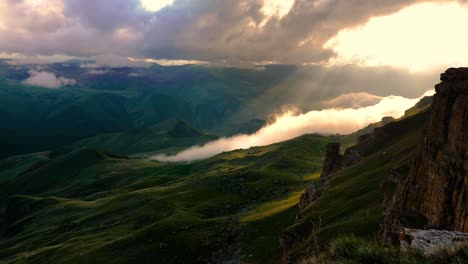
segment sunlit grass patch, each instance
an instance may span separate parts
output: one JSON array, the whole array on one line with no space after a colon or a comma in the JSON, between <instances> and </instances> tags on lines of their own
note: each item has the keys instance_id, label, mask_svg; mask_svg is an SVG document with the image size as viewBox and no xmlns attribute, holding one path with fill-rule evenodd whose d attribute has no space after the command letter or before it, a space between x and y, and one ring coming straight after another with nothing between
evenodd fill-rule
<instances>
[{"instance_id":1,"label":"sunlit grass patch","mask_svg":"<svg viewBox=\"0 0 468 264\"><path fill-rule=\"evenodd\" d=\"M290 195L284 199L268 202L261 204L255 208L246 213L240 220L240 222L248 222L255 221L277 214L290 208L294 206L297 206L299 198L302 192L295 192Z\"/></svg>"}]
</instances>

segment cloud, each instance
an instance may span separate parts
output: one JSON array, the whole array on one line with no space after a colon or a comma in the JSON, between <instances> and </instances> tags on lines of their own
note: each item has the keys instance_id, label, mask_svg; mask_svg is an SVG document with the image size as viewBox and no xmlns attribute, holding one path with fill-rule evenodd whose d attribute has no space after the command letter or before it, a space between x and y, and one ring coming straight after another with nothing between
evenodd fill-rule
<instances>
[{"instance_id":1,"label":"cloud","mask_svg":"<svg viewBox=\"0 0 468 264\"><path fill-rule=\"evenodd\" d=\"M101 75L106 74L110 72L110 70L106 69L92 69L87 72L87 73L91 75Z\"/></svg>"},{"instance_id":2,"label":"cloud","mask_svg":"<svg viewBox=\"0 0 468 264\"><path fill-rule=\"evenodd\" d=\"M133 78L137 77L141 77L142 75L142 74L131 72L133 73L129 73L128 76L129 77Z\"/></svg>"},{"instance_id":3,"label":"cloud","mask_svg":"<svg viewBox=\"0 0 468 264\"><path fill-rule=\"evenodd\" d=\"M353 93L343 94L335 98L325 101L324 105L329 108L360 108L377 104L384 98L382 97L363 92L360 93Z\"/></svg>"},{"instance_id":4,"label":"cloud","mask_svg":"<svg viewBox=\"0 0 468 264\"><path fill-rule=\"evenodd\" d=\"M346 0L252 0L248 1L230 0L177 0L171 5L156 12L147 12L138 0L102 0L98 1L60 0L34 1L28 0L0 0L0 51L8 53L19 53L33 55L50 55L57 54L88 57L109 54L125 57L165 59L170 60L204 61L233 64L266 62L287 63L325 63L336 54L331 48L324 48L325 43L343 29L349 29L365 23L372 17L391 14L422 0L373 1L363 0L350 1Z\"/></svg>"},{"instance_id":5,"label":"cloud","mask_svg":"<svg viewBox=\"0 0 468 264\"><path fill-rule=\"evenodd\" d=\"M166 162L181 162L197 160L211 157L223 152L243 148L243 149L255 146L264 146L294 138L304 134L312 133L329 134L346 134L351 133L371 123L379 121L384 117L389 116L396 118L402 117L405 111L416 104L422 97L433 93L433 91L425 93L421 98L411 99L398 96L391 96L383 98L380 102L374 105L355 109L351 108L343 109L326 109L318 111L311 111L304 114L295 115L294 111L289 111L277 117L274 122L270 124L251 135L239 135L228 138L224 138L208 143L203 146L195 146L179 153L173 156L159 155L153 157L150 159Z\"/></svg>"},{"instance_id":6,"label":"cloud","mask_svg":"<svg viewBox=\"0 0 468 264\"><path fill-rule=\"evenodd\" d=\"M327 42L325 46L330 47L337 53L337 57L332 60L336 63L352 61L357 64L370 65L388 65L407 68L413 71L424 71L436 67L464 67L468 61L468 55L466 51L468 44L468 36L460 33L461 25L468 25L468 6L453 2L449 4L431 3L423 3L412 6L388 16L373 18L361 27L342 31L336 36ZM437 33L443 33L443 38L435 37Z\"/></svg>"},{"instance_id":7,"label":"cloud","mask_svg":"<svg viewBox=\"0 0 468 264\"><path fill-rule=\"evenodd\" d=\"M70 79L63 77L57 77L54 73L45 71L39 71L33 70L29 71L30 77L23 81L23 83L30 85L43 87L46 88L59 88L63 86L72 85L76 84L76 81L74 79Z\"/></svg>"},{"instance_id":8,"label":"cloud","mask_svg":"<svg viewBox=\"0 0 468 264\"><path fill-rule=\"evenodd\" d=\"M79 66L82 68L111 68L132 67L150 67L153 63L145 61L135 60L127 57L114 55L110 54L103 54L93 57L89 59L95 62L84 63Z\"/></svg>"},{"instance_id":9,"label":"cloud","mask_svg":"<svg viewBox=\"0 0 468 264\"><path fill-rule=\"evenodd\" d=\"M381 97L386 97L392 95L398 95L409 98L414 98L428 90L438 81L440 71L411 73L407 70L388 67L361 67L353 65L337 65L332 67L318 66L305 66L301 67L291 66L266 65L266 71L261 71L256 73L259 79L268 79L271 85L262 89L258 96L249 98L246 106L241 108L232 117L233 123L254 118L263 118L275 112L283 105L294 105L305 112L327 108L338 107L344 108L349 107L352 101L342 100L341 105L336 100L334 104L326 105L326 102L334 99L344 94L365 93ZM361 104L365 105L363 100Z\"/></svg>"}]
</instances>

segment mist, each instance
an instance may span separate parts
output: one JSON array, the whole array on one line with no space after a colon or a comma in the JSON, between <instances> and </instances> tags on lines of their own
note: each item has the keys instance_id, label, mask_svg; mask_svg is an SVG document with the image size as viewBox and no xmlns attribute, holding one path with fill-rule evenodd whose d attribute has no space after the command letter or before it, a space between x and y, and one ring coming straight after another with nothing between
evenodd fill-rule
<instances>
[{"instance_id":1,"label":"mist","mask_svg":"<svg viewBox=\"0 0 468 264\"><path fill-rule=\"evenodd\" d=\"M316 133L325 135L334 134L348 134L367 126L368 124L380 121L383 117L390 116L397 118L403 116L405 111L415 105L422 97L435 93L431 91L418 98L412 99L399 96L394 96L382 97L380 101L374 105L357 108L331 108L318 111L312 111L298 115L294 110L289 110L275 117L274 121L262 128L252 135L238 135L227 138L222 138L208 143L202 146L195 146L171 156L165 155L158 155L151 157L151 159L164 162L185 162L205 159L216 155L223 152L239 149L244 149L256 146L264 146L291 139L305 134Z\"/></svg>"},{"instance_id":2,"label":"mist","mask_svg":"<svg viewBox=\"0 0 468 264\"><path fill-rule=\"evenodd\" d=\"M55 73L45 71L41 71L31 70L30 72L29 70L30 77L23 81L23 83L30 85L36 86L53 89L68 85L72 85L76 84L76 80L63 77L59 77L54 74Z\"/></svg>"}]
</instances>

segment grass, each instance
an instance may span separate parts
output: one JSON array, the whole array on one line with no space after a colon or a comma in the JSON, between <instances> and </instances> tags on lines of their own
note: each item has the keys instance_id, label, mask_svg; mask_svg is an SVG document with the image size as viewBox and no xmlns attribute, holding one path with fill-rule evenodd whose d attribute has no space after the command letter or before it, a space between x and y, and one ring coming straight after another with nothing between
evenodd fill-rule
<instances>
[{"instance_id":1,"label":"grass","mask_svg":"<svg viewBox=\"0 0 468 264\"><path fill-rule=\"evenodd\" d=\"M227 259L235 259L246 262L275 262L280 256L279 237L283 229L292 223L297 212L296 206L299 193L307 184L316 179L321 167L322 157L321 151L330 138L308 135L289 141L265 147L259 147L225 153L204 161L182 164L166 164L135 158L131 159L86 148L54 157L49 155L42 166L13 177L10 169L0 170L0 177L5 179L0 188L9 201L3 205L3 221L6 227L0 238L0 263L75 263L104 261L108 263L179 263L217 261ZM23 157L31 161L37 157Z\"/></svg>"},{"instance_id":2,"label":"grass","mask_svg":"<svg viewBox=\"0 0 468 264\"><path fill-rule=\"evenodd\" d=\"M289 254L296 260L312 254L307 260L311 263L383 263L393 258L412 259L393 248L380 248L373 241L377 235L383 217L382 206L384 199L392 194L394 186L386 181L391 168L404 175L408 172L408 164L419 137L419 131L426 117L423 112L385 126L379 132L381 137L372 142L354 147L365 159L333 175L317 200L298 215L297 203L301 192L313 181L318 182L325 144L338 138L309 135L273 145L223 153L207 160L190 163L168 164L136 158L129 158L85 148L71 152L21 156L0 165L0 192L2 196L0 224L4 227L0 239L0 263L72 263L95 262L118 263L189 263L235 261L246 263L277 263L282 254L279 238L285 232L299 238Z\"/></svg>"},{"instance_id":3,"label":"grass","mask_svg":"<svg viewBox=\"0 0 468 264\"><path fill-rule=\"evenodd\" d=\"M403 251L396 247L381 247L378 242L352 236L343 236L334 239L323 252L311 257L305 259L300 262L302 264L322 264L329 263L346 264L402 264L456 264L467 263L468 259L468 244L463 244L458 247L450 249L444 249L427 256L415 251Z\"/></svg>"},{"instance_id":4,"label":"grass","mask_svg":"<svg viewBox=\"0 0 468 264\"><path fill-rule=\"evenodd\" d=\"M370 143L363 143L353 148L364 157L361 161L334 174L318 199L303 211L299 220L286 229L286 234L300 238L291 249L290 254L291 259L297 259L302 256L321 251L336 237L351 235L361 238L372 239L377 237L380 229L380 225L383 219L383 212L382 208L385 198L393 194L394 186L387 181L390 169L395 169L404 177L408 172L410 159L418 141L420 130L427 116L423 113L398 122L390 123L379 132L381 138Z\"/></svg>"},{"instance_id":5,"label":"grass","mask_svg":"<svg viewBox=\"0 0 468 264\"><path fill-rule=\"evenodd\" d=\"M125 155L130 155L138 157L144 157L161 153L170 154L198 144L203 144L216 139L216 136L209 135L203 132L193 128L182 120L175 119L166 121L152 127L146 128L135 129L121 133L102 134L89 138L81 140L65 148L65 150L87 147L104 150Z\"/></svg>"}]
</instances>

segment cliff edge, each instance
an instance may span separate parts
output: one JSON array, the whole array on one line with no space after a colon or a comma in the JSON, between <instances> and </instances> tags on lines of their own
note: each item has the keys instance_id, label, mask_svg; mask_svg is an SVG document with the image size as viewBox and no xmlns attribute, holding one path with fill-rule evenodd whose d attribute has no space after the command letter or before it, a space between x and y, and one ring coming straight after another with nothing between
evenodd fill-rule
<instances>
[{"instance_id":1,"label":"cliff edge","mask_svg":"<svg viewBox=\"0 0 468 264\"><path fill-rule=\"evenodd\" d=\"M468 68L451 68L441 75L441 82L435 86L436 90L430 114L429 121L422 133L416 154L411 164L411 169L408 177L395 193L392 204L387 211L384 223L384 233L388 239L404 227L445 229L464 232L468 232L468 181L467 177L468 161Z\"/></svg>"}]
</instances>

